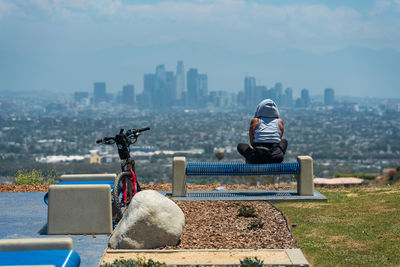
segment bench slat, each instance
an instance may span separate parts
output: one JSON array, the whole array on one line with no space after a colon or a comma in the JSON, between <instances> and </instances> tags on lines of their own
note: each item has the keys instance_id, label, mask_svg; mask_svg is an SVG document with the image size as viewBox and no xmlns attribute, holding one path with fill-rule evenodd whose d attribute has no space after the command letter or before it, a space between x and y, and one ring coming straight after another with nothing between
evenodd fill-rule
<instances>
[{"instance_id":1,"label":"bench slat","mask_svg":"<svg viewBox=\"0 0 400 267\"><path fill-rule=\"evenodd\" d=\"M222 163L216 162L212 163L206 162L188 162L186 165L186 175L193 175L197 176L206 175L231 176L236 175L236 176L247 175L272 175L295 174L300 174L300 164L297 162L289 162L273 164L253 164L231 163Z\"/></svg>"}]
</instances>

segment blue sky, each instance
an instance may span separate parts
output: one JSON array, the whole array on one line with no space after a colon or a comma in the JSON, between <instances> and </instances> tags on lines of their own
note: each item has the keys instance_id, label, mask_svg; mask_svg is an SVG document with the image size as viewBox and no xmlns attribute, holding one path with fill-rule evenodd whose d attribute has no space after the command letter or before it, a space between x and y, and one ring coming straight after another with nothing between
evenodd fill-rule
<instances>
[{"instance_id":1,"label":"blue sky","mask_svg":"<svg viewBox=\"0 0 400 267\"><path fill-rule=\"evenodd\" d=\"M127 83L133 83L139 93L143 88L143 74L153 72L157 64L165 63L168 70L175 71L177 60L183 60L186 68L197 67L200 72L209 74L209 90L228 90L236 92L243 89L243 80L246 75L255 76L259 84L271 87L278 81L298 92L303 88L308 88L312 94L321 94L324 88L333 87L338 95L400 97L400 21L400 0L319 1L315 0L301 1L282 0L260 1L229 0L213 1L143 1L77 0L0 0L0 90L51 90L72 92L79 90L91 91L93 82L106 81L108 91L118 91Z\"/></svg>"}]
</instances>

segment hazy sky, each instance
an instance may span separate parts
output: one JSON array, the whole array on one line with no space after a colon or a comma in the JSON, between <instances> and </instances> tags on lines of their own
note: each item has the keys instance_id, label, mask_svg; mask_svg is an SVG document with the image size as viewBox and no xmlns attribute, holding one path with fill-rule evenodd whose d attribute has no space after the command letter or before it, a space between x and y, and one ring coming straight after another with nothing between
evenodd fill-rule
<instances>
[{"instance_id":1,"label":"hazy sky","mask_svg":"<svg viewBox=\"0 0 400 267\"><path fill-rule=\"evenodd\" d=\"M186 70L194 66L202 73L207 73L209 78L209 90L230 90L236 92L243 89L245 75L256 77L257 83L270 87L281 81L285 87L292 87L296 93L303 88L309 88L312 94L322 94L324 88L333 87L338 95L400 97L400 0L380 0L292 1L288 0L256 1L229 0L213 1L202 0L192 1L32 0L0 0L0 90L23 90L92 91L93 81L106 81L108 91L118 91L127 83L134 83L137 93L143 90L143 73L154 72L156 64L165 64L168 70L175 71L177 60L183 60Z\"/></svg>"}]
</instances>

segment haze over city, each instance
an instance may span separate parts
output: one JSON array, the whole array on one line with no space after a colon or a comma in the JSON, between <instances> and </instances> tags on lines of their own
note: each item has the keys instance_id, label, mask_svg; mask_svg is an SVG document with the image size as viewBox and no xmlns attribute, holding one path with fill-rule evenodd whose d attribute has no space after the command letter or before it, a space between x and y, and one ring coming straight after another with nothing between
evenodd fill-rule
<instances>
[{"instance_id":1,"label":"haze over city","mask_svg":"<svg viewBox=\"0 0 400 267\"><path fill-rule=\"evenodd\" d=\"M260 84L272 87L279 81L299 94L302 88L307 88L311 94L322 94L324 88L334 88L337 95L399 98L400 40L400 2L396 0L390 1L316 1L129 1L52 1L40 0L18 1L0 0L0 91L26 91L41 90L72 93L76 91L91 91L95 81L105 81L110 92L119 91L126 84L133 84L139 94L143 89L143 74L154 72L157 65L164 63L167 69L173 70L179 60L184 61L186 69L195 68L208 75L208 90L223 90L237 93L244 88L243 80L247 76L255 76Z\"/></svg>"}]
</instances>

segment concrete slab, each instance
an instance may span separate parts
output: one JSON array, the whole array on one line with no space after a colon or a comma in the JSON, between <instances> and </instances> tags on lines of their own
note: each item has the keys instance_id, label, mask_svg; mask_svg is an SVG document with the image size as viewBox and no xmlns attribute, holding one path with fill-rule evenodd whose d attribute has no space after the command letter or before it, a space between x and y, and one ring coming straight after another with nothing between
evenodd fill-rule
<instances>
[{"instance_id":1,"label":"concrete slab","mask_svg":"<svg viewBox=\"0 0 400 267\"><path fill-rule=\"evenodd\" d=\"M110 186L106 184L84 184L62 185L49 185L49 193L47 233L52 235L57 234L111 234L112 230L112 219L111 196Z\"/></svg>"},{"instance_id":2,"label":"concrete slab","mask_svg":"<svg viewBox=\"0 0 400 267\"><path fill-rule=\"evenodd\" d=\"M141 258L151 259L154 261L164 262L168 265L237 265L246 257L257 257L258 259L263 260L265 265L292 266L308 266L309 264L305 259L300 249L262 249L258 250L244 249L236 249L230 250L224 249L218 250L212 249L214 250L117 250L107 249L105 254L101 261L101 264L110 263L117 259L125 259L125 260Z\"/></svg>"},{"instance_id":3,"label":"concrete slab","mask_svg":"<svg viewBox=\"0 0 400 267\"><path fill-rule=\"evenodd\" d=\"M46 235L47 231L47 206L43 201L44 193L0 193L0 239L33 238L71 237L73 241L74 250L78 253L81 258L81 267L88 266L98 266L101 259L107 246L109 237L108 235L52 235L50 236Z\"/></svg>"}]
</instances>

